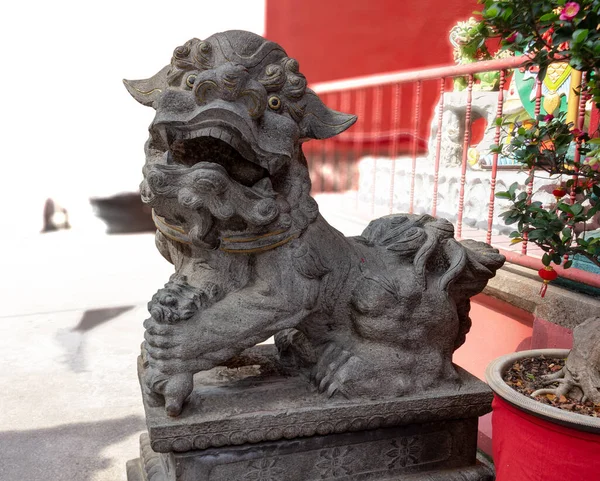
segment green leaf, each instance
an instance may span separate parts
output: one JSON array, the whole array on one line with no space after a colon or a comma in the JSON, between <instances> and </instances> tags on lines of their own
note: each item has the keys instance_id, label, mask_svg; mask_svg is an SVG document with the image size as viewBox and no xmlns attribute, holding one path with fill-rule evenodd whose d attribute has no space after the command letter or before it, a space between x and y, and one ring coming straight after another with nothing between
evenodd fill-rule
<instances>
[{"instance_id":1,"label":"green leaf","mask_svg":"<svg viewBox=\"0 0 600 481\"><path fill-rule=\"evenodd\" d=\"M508 192L497 192L495 195L496 198L506 199L511 200L512 198L511 194Z\"/></svg>"},{"instance_id":2,"label":"green leaf","mask_svg":"<svg viewBox=\"0 0 600 481\"><path fill-rule=\"evenodd\" d=\"M563 202L559 202L557 206L558 209L569 214L572 214L571 206L570 205Z\"/></svg>"},{"instance_id":3,"label":"green leaf","mask_svg":"<svg viewBox=\"0 0 600 481\"><path fill-rule=\"evenodd\" d=\"M542 262L546 267L550 266L551 262L551 256L547 253L545 253L542 257Z\"/></svg>"},{"instance_id":4,"label":"green leaf","mask_svg":"<svg viewBox=\"0 0 600 481\"><path fill-rule=\"evenodd\" d=\"M547 237L546 231L542 229L536 229L529 232L528 237L529 240L538 240L543 239Z\"/></svg>"},{"instance_id":5,"label":"green leaf","mask_svg":"<svg viewBox=\"0 0 600 481\"><path fill-rule=\"evenodd\" d=\"M558 15L553 12L551 12L541 16L539 19L539 21L544 22L558 19Z\"/></svg>"},{"instance_id":6,"label":"green leaf","mask_svg":"<svg viewBox=\"0 0 600 481\"><path fill-rule=\"evenodd\" d=\"M547 211L546 211L542 208L533 206L529 206L527 209L528 211L534 215L546 216Z\"/></svg>"},{"instance_id":7,"label":"green leaf","mask_svg":"<svg viewBox=\"0 0 600 481\"><path fill-rule=\"evenodd\" d=\"M505 224L510 225L520 220L521 216L521 214L519 213L512 213L504 217Z\"/></svg>"},{"instance_id":8,"label":"green leaf","mask_svg":"<svg viewBox=\"0 0 600 481\"><path fill-rule=\"evenodd\" d=\"M500 9L495 5L493 5L485 10L484 11L484 17L489 18L493 18L497 17L500 13Z\"/></svg>"},{"instance_id":9,"label":"green leaf","mask_svg":"<svg viewBox=\"0 0 600 481\"><path fill-rule=\"evenodd\" d=\"M573 262L572 260L569 260L565 262L563 267L566 269L570 268L572 266Z\"/></svg>"},{"instance_id":10,"label":"green leaf","mask_svg":"<svg viewBox=\"0 0 600 481\"><path fill-rule=\"evenodd\" d=\"M572 33L572 35L573 41L577 44L582 43L585 41L589 33L589 29L579 29Z\"/></svg>"},{"instance_id":11,"label":"green leaf","mask_svg":"<svg viewBox=\"0 0 600 481\"><path fill-rule=\"evenodd\" d=\"M513 12L513 8L511 7L507 7L502 14L502 19L506 21L509 21L511 16Z\"/></svg>"},{"instance_id":12,"label":"green leaf","mask_svg":"<svg viewBox=\"0 0 600 481\"><path fill-rule=\"evenodd\" d=\"M574 215L578 215L582 213L584 209L584 207L580 204L575 204L571 205L571 211L573 214Z\"/></svg>"}]
</instances>

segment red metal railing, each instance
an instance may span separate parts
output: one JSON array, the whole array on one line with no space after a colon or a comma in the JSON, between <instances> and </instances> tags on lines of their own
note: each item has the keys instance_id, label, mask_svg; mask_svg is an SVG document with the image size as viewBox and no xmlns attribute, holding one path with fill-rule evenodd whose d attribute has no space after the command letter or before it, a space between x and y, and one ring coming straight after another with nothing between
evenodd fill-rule
<instances>
[{"instance_id":1,"label":"red metal railing","mask_svg":"<svg viewBox=\"0 0 600 481\"><path fill-rule=\"evenodd\" d=\"M498 153L491 154L489 169L478 173L473 185L478 188L467 195L467 180L475 174L469 167L469 150L476 134L473 123L478 114L472 105L477 88L478 73L500 71L494 118L501 118L503 114L507 83L511 70L526 66L529 59L524 56L475 63L461 66L456 65L383 74L317 84L311 86L331 108L357 114L359 119L353 127L336 138L307 144L305 150L313 181L313 191L319 199L339 197L335 213L365 221L373 216L402 211L428 213L451 218L455 223L457 237L479 238L501 249L510 262L533 268L541 268L540 252L526 242L513 247L498 219L496 190L508 174L500 168ZM455 168L441 168L444 161L443 138L451 129L445 117L445 99L454 92L451 83L461 77L465 85L464 118L458 128L456 143L461 153ZM559 276L600 288L600 276L583 270L558 268ZM578 99L576 125L583 130L586 102ZM536 80L535 113L541 112L542 82ZM474 219L466 210L466 205L480 204L482 217ZM494 128L493 139L496 144L501 143L501 127L489 125L487 130ZM524 188L531 198L539 187L531 180ZM598 111L591 114L590 130L598 128ZM444 193L439 192L441 183L448 187ZM490 185L483 192L481 185ZM407 175L398 177L399 172Z\"/></svg>"}]
</instances>

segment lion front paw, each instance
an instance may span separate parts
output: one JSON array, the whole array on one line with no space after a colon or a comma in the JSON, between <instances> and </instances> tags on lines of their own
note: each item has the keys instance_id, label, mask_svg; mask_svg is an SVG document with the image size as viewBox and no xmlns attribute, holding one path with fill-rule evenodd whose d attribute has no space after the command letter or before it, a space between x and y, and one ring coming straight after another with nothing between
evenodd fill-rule
<instances>
[{"instance_id":1,"label":"lion front paw","mask_svg":"<svg viewBox=\"0 0 600 481\"><path fill-rule=\"evenodd\" d=\"M170 376L153 369L149 369L144 373L143 382L147 396L146 398L150 407L157 407L164 404L167 415L172 416L177 416L181 413L184 403L193 390L193 373L182 373Z\"/></svg>"}]
</instances>

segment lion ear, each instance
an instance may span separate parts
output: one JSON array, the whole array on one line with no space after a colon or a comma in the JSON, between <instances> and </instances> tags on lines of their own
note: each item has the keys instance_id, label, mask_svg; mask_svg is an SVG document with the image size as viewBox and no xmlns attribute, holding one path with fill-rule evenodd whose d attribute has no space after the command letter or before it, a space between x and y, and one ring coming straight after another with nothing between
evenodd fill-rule
<instances>
[{"instance_id":1,"label":"lion ear","mask_svg":"<svg viewBox=\"0 0 600 481\"><path fill-rule=\"evenodd\" d=\"M303 139L324 139L332 137L341 133L353 125L358 120L356 116L335 111L327 107L315 93L307 88L303 100L303 117L300 123L300 127Z\"/></svg>"},{"instance_id":2,"label":"lion ear","mask_svg":"<svg viewBox=\"0 0 600 481\"><path fill-rule=\"evenodd\" d=\"M158 98L167 85L167 75L170 69L170 65L167 65L156 74L148 79L136 80L128 80L124 79L123 82L128 91L137 101L146 106L153 106L154 101Z\"/></svg>"}]
</instances>

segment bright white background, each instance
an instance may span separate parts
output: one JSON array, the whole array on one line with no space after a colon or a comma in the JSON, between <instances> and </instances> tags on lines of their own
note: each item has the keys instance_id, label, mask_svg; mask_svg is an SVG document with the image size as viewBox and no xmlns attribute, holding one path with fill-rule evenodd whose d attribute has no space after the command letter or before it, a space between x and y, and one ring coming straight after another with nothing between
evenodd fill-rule
<instances>
[{"instance_id":1,"label":"bright white background","mask_svg":"<svg viewBox=\"0 0 600 481\"><path fill-rule=\"evenodd\" d=\"M220 30L241 29L264 33L264 0L143 0L5 0L0 7L0 394L0 480L5 481L51 479L55 481L126 481L125 462L139 455L139 435L145 423L135 366L147 311L144 305L174 270L155 249L153 234L103 236L104 226L92 215L88 197L137 190L144 160L143 147L154 111L137 103L127 92L121 80L149 77L169 62L174 48L193 37L204 38ZM49 196L58 199L69 211L72 230L41 234L43 203ZM89 310L128 306L123 313L83 332L79 327Z\"/></svg>"},{"instance_id":2,"label":"bright white background","mask_svg":"<svg viewBox=\"0 0 600 481\"><path fill-rule=\"evenodd\" d=\"M0 9L0 58L2 67L0 75L0 166L0 235L20 236L40 232L43 203L48 196L59 200L69 210L74 228L90 223L89 197L136 190L141 178L143 146L154 111L135 102L122 85L122 78L136 79L149 77L169 62L173 49L193 37L204 38L221 30L242 29L264 34L264 0L169 0L108 0L95 2L64 0L52 1L5 2Z\"/></svg>"}]
</instances>

